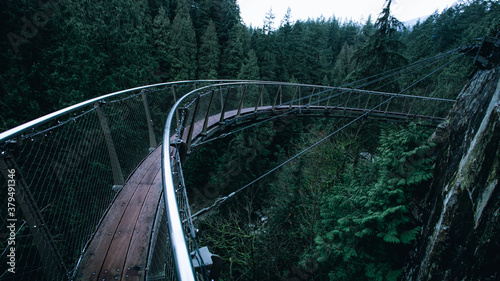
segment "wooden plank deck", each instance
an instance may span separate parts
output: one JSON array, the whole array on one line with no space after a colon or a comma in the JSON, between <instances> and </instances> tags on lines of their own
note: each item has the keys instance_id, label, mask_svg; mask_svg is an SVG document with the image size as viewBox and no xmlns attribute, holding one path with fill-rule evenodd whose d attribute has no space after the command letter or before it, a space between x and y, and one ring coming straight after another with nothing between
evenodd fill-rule
<instances>
[{"instance_id":1,"label":"wooden plank deck","mask_svg":"<svg viewBox=\"0 0 500 281\"><path fill-rule=\"evenodd\" d=\"M311 113L320 116L325 116L344 118L355 118L370 111L366 109L350 108L335 106L315 106L293 105L288 105L284 106L277 106L273 108L272 106L259 106L256 111L255 107L247 108L243 108L238 116L238 110L231 110L224 113L224 120L230 120L239 116L246 117L258 114L262 115L266 114L270 117L285 113L285 112L294 110L298 113L306 115ZM422 120L430 121L438 124L445 120L444 118L421 115L379 110L371 110L371 111L367 118L373 118L383 120L401 121ZM204 117L193 124L192 141L202 136L203 126L205 121ZM220 122L221 113L209 116L207 124L207 132L220 126L219 120ZM187 126L184 130L182 136L183 141L186 143L191 124L187 124Z\"/></svg>"},{"instance_id":2,"label":"wooden plank deck","mask_svg":"<svg viewBox=\"0 0 500 281\"><path fill-rule=\"evenodd\" d=\"M79 265L74 280L145 280L145 273L148 253L157 207L160 201L161 187L161 145L150 154L136 170L123 187L105 216L99 227Z\"/></svg>"},{"instance_id":3,"label":"wooden plank deck","mask_svg":"<svg viewBox=\"0 0 500 281\"><path fill-rule=\"evenodd\" d=\"M154 222L157 208L160 202L161 188L161 145L149 155L140 165L126 183L118 195L102 221L85 254L82 259L75 275L75 280L145 280L147 260ZM336 114L343 117L356 117L366 112L366 110L349 108L312 106L305 108L301 106L279 106L274 109L270 106L263 106L258 108L256 112L273 115L287 111L300 108L303 113L308 111L313 112ZM432 119L426 116L414 115L394 112L372 111L371 114L378 118L407 119ZM207 124L207 132L216 129L220 124L220 113L209 117ZM204 118L195 122L193 126L192 139L196 139L202 136ZM225 111L224 120L230 120L238 116L238 110ZM255 108L243 108L240 113L242 117L251 116L255 112ZM189 131L189 127L184 129L183 138L185 142ZM172 141L177 137L173 136Z\"/></svg>"}]
</instances>

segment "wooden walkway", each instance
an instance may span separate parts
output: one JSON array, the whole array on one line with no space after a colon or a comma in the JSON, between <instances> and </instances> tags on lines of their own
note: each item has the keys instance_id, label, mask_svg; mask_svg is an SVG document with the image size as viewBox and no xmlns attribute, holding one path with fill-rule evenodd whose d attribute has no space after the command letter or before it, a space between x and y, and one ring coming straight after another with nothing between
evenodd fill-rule
<instances>
[{"instance_id":1,"label":"wooden walkway","mask_svg":"<svg viewBox=\"0 0 500 281\"><path fill-rule=\"evenodd\" d=\"M157 207L161 196L161 145L149 155L138 167L123 187L105 216L81 261L75 276L75 280L145 280L147 259Z\"/></svg>"},{"instance_id":2,"label":"wooden walkway","mask_svg":"<svg viewBox=\"0 0 500 281\"><path fill-rule=\"evenodd\" d=\"M363 109L332 106L315 106L293 105L288 105L284 106L263 106L241 109L239 113L237 109L225 112L223 118L225 124L220 124L221 118L221 113L210 116L205 125L205 119L198 120L193 125L191 138L194 144L200 137L204 137L204 133L208 133L219 130L228 125L234 124L229 121L238 121L240 125L243 122L255 122L257 117L267 118L282 114L286 112L293 111L298 115L304 116L321 117L352 118L358 117L368 112L370 110ZM429 121L432 123L438 124L444 121L444 118L428 116L424 115L395 112L379 110L371 110L370 114L365 118L397 122L402 122L422 120ZM187 143L191 124L183 131L182 140ZM203 132L205 128L207 132Z\"/></svg>"},{"instance_id":3,"label":"wooden walkway","mask_svg":"<svg viewBox=\"0 0 500 281\"><path fill-rule=\"evenodd\" d=\"M139 165L122 189L105 215L99 227L79 265L74 280L145 280L147 261L155 218L160 202L162 186L161 181L161 146L156 149ZM348 108L312 106L306 108L294 105L275 107L266 106L255 108L247 108L225 112L223 117L224 123L220 123L221 119L221 113L209 117L205 124L204 119L194 122L191 133L189 127L185 128L183 134L183 141L187 142L189 134L194 142L199 141L201 137L206 137L205 133L212 135L225 126L232 124L232 121L255 122L259 116L264 118L277 115L287 111L299 109L300 115L326 116L348 118L353 118L364 114L367 110ZM419 115L379 111L372 111L371 116L378 119L393 120L406 120L423 119L435 122L443 119ZM172 136L172 141L176 138Z\"/></svg>"}]
</instances>

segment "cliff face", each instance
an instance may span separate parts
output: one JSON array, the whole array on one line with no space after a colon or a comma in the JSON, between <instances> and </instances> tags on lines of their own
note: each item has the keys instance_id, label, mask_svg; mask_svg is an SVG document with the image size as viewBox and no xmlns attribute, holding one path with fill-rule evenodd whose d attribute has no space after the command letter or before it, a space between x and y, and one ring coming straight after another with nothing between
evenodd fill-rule
<instances>
[{"instance_id":1,"label":"cliff face","mask_svg":"<svg viewBox=\"0 0 500 281\"><path fill-rule=\"evenodd\" d=\"M500 190L499 186L500 168L500 67L489 71L479 71L463 90L449 116L448 122L437 129L433 137L435 142L441 142L433 180L427 192L420 202L420 218L424 224L421 235L414 250L410 255L405 270L403 280L500 280Z\"/></svg>"}]
</instances>

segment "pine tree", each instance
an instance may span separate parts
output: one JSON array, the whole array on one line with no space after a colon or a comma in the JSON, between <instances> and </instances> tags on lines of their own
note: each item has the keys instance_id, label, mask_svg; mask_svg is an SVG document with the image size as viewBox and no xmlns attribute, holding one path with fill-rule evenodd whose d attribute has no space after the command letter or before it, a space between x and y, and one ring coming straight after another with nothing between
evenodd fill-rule
<instances>
[{"instance_id":1,"label":"pine tree","mask_svg":"<svg viewBox=\"0 0 500 281\"><path fill-rule=\"evenodd\" d=\"M366 77L405 65L407 62L406 58L402 55L402 50L404 46L400 40L399 42L397 35L404 27L401 22L391 15L391 9L392 0L386 0L385 7L374 25L376 29L373 35L369 39L366 45L356 53L357 73L357 80ZM390 87L382 90L389 91L398 91L394 85Z\"/></svg>"},{"instance_id":2,"label":"pine tree","mask_svg":"<svg viewBox=\"0 0 500 281\"><path fill-rule=\"evenodd\" d=\"M199 71L199 77L202 79L216 79L218 76L218 70L220 58L220 48L216 32L215 24L211 20L204 34L201 39L201 45L199 53L199 63L198 67Z\"/></svg>"},{"instance_id":3,"label":"pine tree","mask_svg":"<svg viewBox=\"0 0 500 281\"><path fill-rule=\"evenodd\" d=\"M272 33L274 30L274 24L275 16L272 11L272 7L266 14L265 16L263 28L263 33L268 35Z\"/></svg>"},{"instance_id":4,"label":"pine tree","mask_svg":"<svg viewBox=\"0 0 500 281\"><path fill-rule=\"evenodd\" d=\"M187 80L195 78L196 66L196 59L197 49L195 31L191 19L189 11L190 11L190 6L188 0L180 0L176 9L176 15L172 23L172 33L169 49L173 58L171 67L172 69L174 80Z\"/></svg>"},{"instance_id":5,"label":"pine tree","mask_svg":"<svg viewBox=\"0 0 500 281\"><path fill-rule=\"evenodd\" d=\"M353 73L354 69L353 57L355 52L354 47L346 44L345 43L341 50L336 59L334 66L332 70L332 77L334 85L339 86L345 83L350 81L351 79L350 75Z\"/></svg>"},{"instance_id":6,"label":"pine tree","mask_svg":"<svg viewBox=\"0 0 500 281\"><path fill-rule=\"evenodd\" d=\"M226 46L223 51L223 55L221 59L221 76L225 78L232 79L236 78L237 74L240 70L243 62L244 56L244 47L242 41L243 33L245 28L239 24L233 27L230 33L228 42Z\"/></svg>"},{"instance_id":7,"label":"pine tree","mask_svg":"<svg viewBox=\"0 0 500 281\"><path fill-rule=\"evenodd\" d=\"M170 38L171 38L170 22L167 15L164 7L160 7L158 13L154 19L153 24L153 37L155 48L155 56L159 64L160 72L162 73L161 78L163 81L167 81L173 78L171 73L169 73L171 70L171 64L173 60L172 54L169 51Z\"/></svg>"},{"instance_id":8,"label":"pine tree","mask_svg":"<svg viewBox=\"0 0 500 281\"><path fill-rule=\"evenodd\" d=\"M237 78L239 79L250 80L260 80L259 72L259 68L256 54L254 50L251 50L248 55L248 56L242 66Z\"/></svg>"}]
</instances>

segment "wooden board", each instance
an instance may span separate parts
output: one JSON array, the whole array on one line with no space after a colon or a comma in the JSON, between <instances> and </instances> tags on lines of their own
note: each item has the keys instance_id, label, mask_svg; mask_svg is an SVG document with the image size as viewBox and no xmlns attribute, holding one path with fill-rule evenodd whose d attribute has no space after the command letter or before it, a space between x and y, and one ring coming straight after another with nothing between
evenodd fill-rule
<instances>
[{"instance_id":1,"label":"wooden board","mask_svg":"<svg viewBox=\"0 0 500 281\"><path fill-rule=\"evenodd\" d=\"M159 201L161 190L161 175L160 171L161 163L161 145L148 156L134 172L115 199L100 225L77 269L75 280L132 280L127 278L125 263L129 252L134 254L128 260L134 264L146 264L147 253L152 231L141 231L135 226L139 221L139 226L152 228L154 221L154 214ZM145 240L149 240L142 246L144 253L138 253L139 249L129 250L131 244L135 246ZM141 278L136 280L144 280L144 274L135 274ZM144 214L140 212L150 212L150 214ZM140 222L141 218L146 221ZM143 266L142 271L146 270Z\"/></svg>"}]
</instances>

